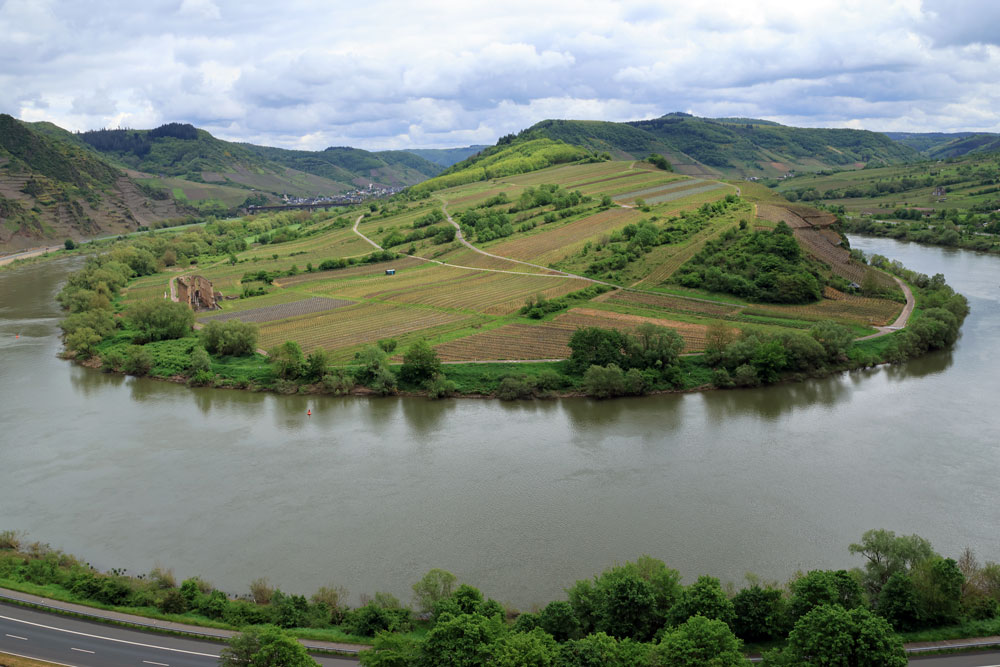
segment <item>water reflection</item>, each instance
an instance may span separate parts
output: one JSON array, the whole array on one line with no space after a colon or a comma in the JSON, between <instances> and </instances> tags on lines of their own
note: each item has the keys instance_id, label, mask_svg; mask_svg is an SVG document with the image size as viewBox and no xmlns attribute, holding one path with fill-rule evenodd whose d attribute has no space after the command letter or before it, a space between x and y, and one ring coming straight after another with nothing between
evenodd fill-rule
<instances>
[{"instance_id":1,"label":"water reflection","mask_svg":"<svg viewBox=\"0 0 1000 667\"><path fill-rule=\"evenodd\" d=\"M700 395L708 412L709 418L713 420L722 420L736 417L751 416L767 421L776 421L781 417L804 407L814 405L832 406L849 399L852 393L850 384L840 375L794 383L786 383L753 390L731 390L707 392Z\"/></svg>"},{"instance_id":2,"label":"water reflection","mask_svg":"<svg viewBox=\"0 0 1000 667\"><path fill-rule=\"evenodd\" d=\"M402 409L402 414L408 428L418 435L423 436L439 432L448 419L454 416L457 407L456 402L447 399L434 401L405 398L399 401Z\"/></svg>"},{"instance_id":3,"label":"water reflection","mask_svg":"<svg viewBox=\"0 0 1000 667\"><path fill-rule=\"evenodd\" d=\"M945 350L930 354L899 364L884 366L886 377L896 382L939 374L952 367L954 356L953 350Z\"/></svg>"},{"instance_id":4,"label":"water reflection","mask_svg":"<svg viewBox=\"0 0 1000 667\"><path fill-rule=\"evenodd\" d=\"M126 377L122 375L113 373L105 373L74 365L66 361L66 365L70 368L69 377L71 385L75 391L85 397L94 397L98 396L110 388L112 389L120 387L126 382Z\"/></svg>"}]
</instances>

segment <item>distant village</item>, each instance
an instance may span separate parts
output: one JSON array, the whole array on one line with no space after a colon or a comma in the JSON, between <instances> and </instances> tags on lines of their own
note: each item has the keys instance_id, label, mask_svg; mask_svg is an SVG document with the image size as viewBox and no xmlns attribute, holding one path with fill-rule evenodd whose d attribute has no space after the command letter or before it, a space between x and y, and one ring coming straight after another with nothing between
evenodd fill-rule
<instances>
[{"instance_id":1,"label":"distant village","mask_svg":"<svg viewBox=\"0 0 1000 667\"><path fill-rule=\"evenodd\" d=\"M338 205L347 205L360 203L368 199L390 196L396 194L405 188L401 186L389 186L370 184L366 188L362 188L335 195L329 195L313 197L292 197L286 194L282 195L282 201L287 205L321 205L325 204Z\"/></svg>"},{"instance_id":2,"label":"distant village","mask_svg":"<svg viewBox=\"0 0 1000 667\"><path fill-rule=\"evenodd\" d=\"M296 197L285 194L281 195L281 205L251 205L246 208L248 213L266 210L275 210L285 208L321 208L329 206L346 206L361 203L367 200L391 196L403 190L405 186L389 186L374 184L370 184L366 187L334 195L326 195L311 197Z\"/></svg>"}]
</instances>

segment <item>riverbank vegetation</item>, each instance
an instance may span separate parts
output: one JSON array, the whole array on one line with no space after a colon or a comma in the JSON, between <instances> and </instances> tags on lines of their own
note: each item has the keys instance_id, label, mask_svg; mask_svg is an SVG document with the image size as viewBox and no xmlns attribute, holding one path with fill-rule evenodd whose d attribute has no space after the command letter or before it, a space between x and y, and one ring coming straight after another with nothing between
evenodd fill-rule
<instances>
[{"instance_id":1,"label":"riverbank vegetation","mask_svg":"<svg viewBox=\"0 0 1000 667\"><path fill-rule=\"evenodd\" d=\"M363 666L480 664L515 665L704 665L711 656L721 665L741 665L747 650L764 650L765 665L827 664L817 657L848 653L860 664L905 665L902 641L1000 634L1000 563L980 563L970 548L952 558L939 554L925 538L872 529L848 548L863 564L850 570L813 570L797 573L784 585L750 576L741 588L705 575L684 586L680 573L648 555L616 566L566 587L566 598L523 613L488 597L444 570L432 570L414 584L412 606L386 592L361 596L361 605L350 605L348 590L331 583L310 596L282 591L264 579L255 580L242 595L227 594L195 576L178 583L171 570L157 568L148 574L130 575L121 570L100 572L79 559L10 531L0 532L0 585L22 591L171 621L237 629L270 623L305 638L360 642L374 646L362 654Z\"/></svg>"}]
</instances>

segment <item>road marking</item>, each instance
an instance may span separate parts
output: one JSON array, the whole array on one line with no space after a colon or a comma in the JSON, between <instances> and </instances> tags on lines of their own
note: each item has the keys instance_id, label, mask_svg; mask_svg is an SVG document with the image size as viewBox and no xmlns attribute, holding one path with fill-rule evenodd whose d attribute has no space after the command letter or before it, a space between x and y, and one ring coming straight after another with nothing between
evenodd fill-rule
<instances>
[{"instance_id":1,"label":"road marking","mask_svg":"<svg viewBox=\"0 0 1000 667\"><path fill-rule=\"evenodd\" d=\"M94 654L95 652L91 650L82 649L73 647L71 647L71 650L90 654Z\"/></svg>"},{"instance_id":2,"label":"road marking","mask_svg":"<svg viewBox=\"0 0 1000 667\"><path fill-rule=\"evenodd\" d=\"M14 638L14 639L27 641L27 638L9 634L6 634L7 637Z\"/></svg>"},{"instance_id":3,"label":"road marking","mask_svg":"<svg viewBox=\"0 0 1000 667\"><path fill-rule=\"evenodd\" d=\"M0 616L0 620L6 620L41 628L75 635L118 643L123 644L143 647L205 657L216 658L221 657L217 654L212 654L154 645L91 634L59 628L9 617L4 616Z\"/></svg>"},{"instance_id":4,"label":"road marking","mask_svg":"<svg viewBox=\"0 0 1000 667\"><path fill-rule=\"evenodd\" d=\"M169 667L168 663L163 663L151 661L143 660L142 662L145 664L156 665L162 667Z\"/></svg>"},{"instance_id":5,"label":"road marking","mask_svg":"<svg viewBox=\"0 0 1000 667\"><path fill-rule=\"evenodd\" d=\"M40 658L18 654L7 651L2 651L0 654L33 660L40 660ZM72 665L65 663L54 662L50 660L45 660L46 663L60 667L77 667L76 665Z\"/></svg>"}]
</instances>

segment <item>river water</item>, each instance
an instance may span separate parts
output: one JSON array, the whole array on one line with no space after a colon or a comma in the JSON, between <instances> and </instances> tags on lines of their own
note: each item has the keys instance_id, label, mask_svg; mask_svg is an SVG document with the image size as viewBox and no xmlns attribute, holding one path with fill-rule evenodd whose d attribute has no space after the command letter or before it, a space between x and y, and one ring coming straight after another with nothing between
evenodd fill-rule
<instances>
[{"instance_id":1,"label":"river water","mask_svg":"<svg viewBox=\"0 0 1000 667\"><path fill-rule=\"evenodd\" d=\"M971 545L983 559L1000 560L1000 422L999 409L1000 258L858 237L854 246L889 256L928 274L939 272L970 299L972 310L956 348L906 364L769 388L598 402L582 399L513 403L485 400L374 399L279 396L207 389L101 374L58 359L56 291L73 264L43 263L0 274L0 529L15 529L107 568L147 571L159 563L182 577L200 575L229 592L245 592L250 581L263 575L286 591L308 594L329 583L348 587L353 597L382 590L409 601L411 584L432 567L446 568L491 596L524 608L562 596L562 589L615 563L649 553L679 570L687 582L704 573L739 583L746 572L784 581L798 569L860 566L846 548L870 527L921 534L950 556Z\"/></svg>"}]
</instances>

